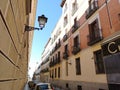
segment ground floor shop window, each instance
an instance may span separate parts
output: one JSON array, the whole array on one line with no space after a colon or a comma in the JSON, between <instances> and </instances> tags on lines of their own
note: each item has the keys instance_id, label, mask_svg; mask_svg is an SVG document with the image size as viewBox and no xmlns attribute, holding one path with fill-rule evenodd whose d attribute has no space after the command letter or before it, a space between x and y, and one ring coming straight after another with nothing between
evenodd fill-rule
<instances>
[{"instance_id":1,"label":"ground floor shop window","mask_svg":"<svg viewBox=\"0 0 120 90\"><path fill-rule=\"evenodd\" d=\"M60 67L58 67L58 78L60 78Z\"/></svg>"},{"instance_id":2,"label":"ground floor shop window","mask_svg":"<svg viewBox=\"0 0 120 90\"><path fill-rule=\"evenodd\" d=\"M120 84L109 84L108 87L109 85L109 90L120 90Z\"/></svg>"},{"instance_id":3,"label":"ground floor shop window","mask_svg":"<svg viewBox=\"0 0 120 90\"><path fill-rule=\"evenodd\" d=\"M78 85L77 88L77 90L82 90L82 86Z\"/></svg>"},{"instance_id":4,"label":"ground floor shop window","mask_svg":"<svg viewBox=\"0 0 120 90\"><path fill-rule=\"evenodd\" d=\"M102 54L102 50L98 50L94 52L95 65L96 73L97 74L105 73L104 65L103 60Z\"/></svg>"},{"instance_id":5,"label":"ground floor shop window","mask_svg":"<svg viewBox=\"0 0 120 90\"><path fill-rule=\"evenodd\" d=\"M81 73L81 67L80 62L80 58L78 58L74 59L76 60L76 75L80 75Z\"/></svg>"}]
</instances>

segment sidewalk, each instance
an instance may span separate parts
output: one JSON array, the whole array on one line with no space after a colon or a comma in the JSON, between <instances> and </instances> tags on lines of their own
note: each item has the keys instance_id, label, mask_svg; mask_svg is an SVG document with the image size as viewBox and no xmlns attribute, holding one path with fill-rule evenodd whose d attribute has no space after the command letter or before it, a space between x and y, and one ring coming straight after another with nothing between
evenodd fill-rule
<instances>
[{"instance_id":1,"label":"sidewalk","mask_svg":"<svg viewBox=\"0 0 120 90\"><path fill-rule=\"evenodd\" d=\"M24 88L24 90L30 90L29 86L28 85L27 83Z\"/></svg>"},{"instance_id":2,"label":"sidewalk","mask_svg":"<svg viewBox=\"0 0 120 90\"><path fill-rule=\"evenodd\" d=\"M54 90L65 90L61 88L56 86L52 86L54 87Z\"/></svg>"}]
</instances>

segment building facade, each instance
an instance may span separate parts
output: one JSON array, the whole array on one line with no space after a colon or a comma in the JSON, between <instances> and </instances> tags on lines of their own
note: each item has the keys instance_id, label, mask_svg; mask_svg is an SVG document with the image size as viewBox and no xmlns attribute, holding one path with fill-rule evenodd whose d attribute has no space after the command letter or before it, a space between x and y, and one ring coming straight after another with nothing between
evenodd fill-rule
<instances>
[{"instance_id":1,"label":"building facade","mask_svg":"<svg viewBox=\"0 0 120 90\"><path fill-rule=\"evenodd\" d=\"M62 8L62 14L55 28L51 34L51 39L50 52L51 52L49 56L50 63L49 74L49 81L54 84L64 89L69 88L71 89L69 90L119 90L120 88L120 57L120 0L62 0L61 4L60 4Z\"/></svg>"},{"instance_id":2,"label":"building facade","mask_svg":"<svg viewBox=\"0 0 120 90\"><path fill-rule=\"evenodd\" d=\"M37 0L0 0L1 1L0 6L0 90L23 90L24 86L27 81L28 77L28 66L30 55L31 45L33 36L33 32L32 31L30 32L25 31L25 24L28 25L34 26L34 23L36 11Z\"/></svg>"},{"instance_id":3,"label":"building facade","mask_svg":"<svg viewBox=\"0 0 120 90\"><path fill-rule=\"evenodd\" d=\"M44 51L42 52L41 59L42 62L40 66L38 67L39 69L38 68L40 75L39 73L40 77L40 81L43 82L50 82L49 79L50 81L49 74L49 67L50 59L49 61L51 47L52 43L51 45L51 39L50 37L44 48Z\"/></svg>"}]
</instances>

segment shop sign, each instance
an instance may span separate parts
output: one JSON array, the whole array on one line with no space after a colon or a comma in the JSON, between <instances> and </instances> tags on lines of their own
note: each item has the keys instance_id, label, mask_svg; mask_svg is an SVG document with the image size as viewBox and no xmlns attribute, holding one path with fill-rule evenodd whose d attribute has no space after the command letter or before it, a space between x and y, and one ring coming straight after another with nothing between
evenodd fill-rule
<instances>
[{"instance_id":1,"label":"shop sign","mask_svg":"<svg viewBox=\"0 0 120 90\"><path fill-rule=\"evenodd\" d=\"M103 45L102 44L103 56L105 56L113 54L120 52L120 38L113 40Z\"/></svg>"}]
</instances>

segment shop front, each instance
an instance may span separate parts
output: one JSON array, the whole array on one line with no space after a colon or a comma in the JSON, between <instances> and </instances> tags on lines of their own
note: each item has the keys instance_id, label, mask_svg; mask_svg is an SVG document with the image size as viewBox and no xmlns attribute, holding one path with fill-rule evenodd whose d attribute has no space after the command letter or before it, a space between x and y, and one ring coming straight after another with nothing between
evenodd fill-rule
<instances>
[{"instance_id":1,"label":"shop front","mask_svg":"<svg viewBox=\"0 0 120 90\"><path fill-rule=\"evenodd\" d=\"M117 37L102 44L103 58L106 72L108 83L109 90L120 90L120 36Z\"/></svg>"}]
</instances>

